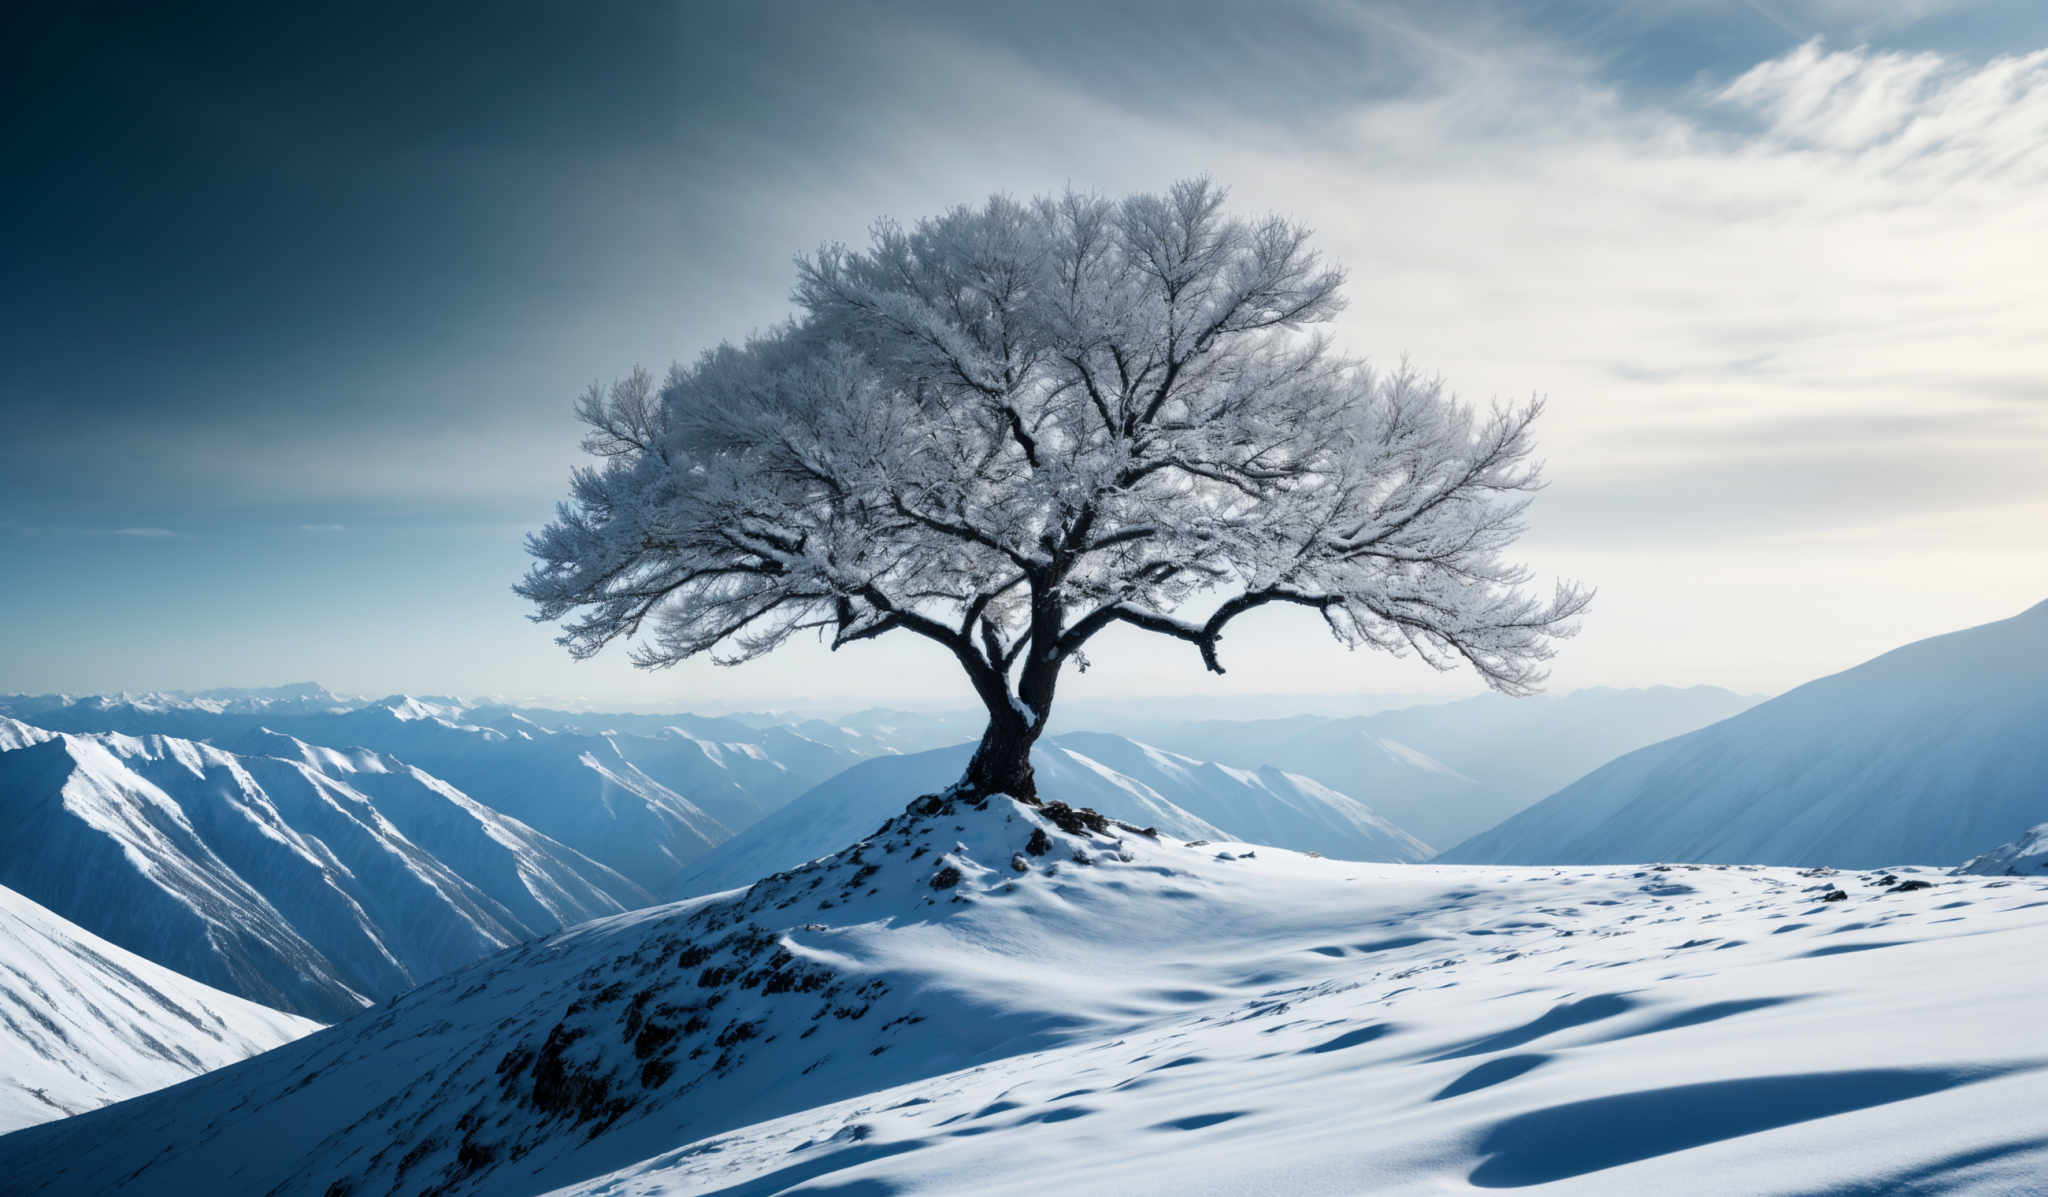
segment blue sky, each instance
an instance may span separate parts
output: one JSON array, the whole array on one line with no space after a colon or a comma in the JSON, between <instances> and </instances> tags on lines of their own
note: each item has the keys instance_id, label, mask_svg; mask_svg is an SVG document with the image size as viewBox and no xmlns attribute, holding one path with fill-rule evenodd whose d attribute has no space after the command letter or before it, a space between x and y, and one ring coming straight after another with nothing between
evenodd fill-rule
<instances>
[{"instance_id":1,"label":"blue sky","mask_svg":"<svg viewBox=\"0 0 2048 1197\"><path fill-rule=\"evenodd\" d=\"M682 357L783 315L793 253L998 191L1141 190L1207 171L1245 206L1302 217L1352 274L1343 348L1441 371L1468 398L1545 392L1551 490L1536 507L1527 558L1600 587L1601 602L1557 665L1557 686L1667 682L1777 689L1913 638L2014 613L2048 594L2048 358L2037 342L2048 308L2048 8L1929 0L1496 3L828 4L213 8L204 17L117 6L7 17L4 219L11 237L0 300L0 690L196 687L319 678L338 688L569 696L684 704L952 696L948 667L911 645L792 651L742 669L636 674L620 659L571 663L508 591L577 454L569 401L589 382ZM1228 685L1249 690L1408 690L1442 683L1396 661L1330 654L1312 626L1280 617L1247 629ZM1162 693L1213 683L1168 647L1128 643L1105 652L1081 693Z\"/></svg>"}]
</instances>

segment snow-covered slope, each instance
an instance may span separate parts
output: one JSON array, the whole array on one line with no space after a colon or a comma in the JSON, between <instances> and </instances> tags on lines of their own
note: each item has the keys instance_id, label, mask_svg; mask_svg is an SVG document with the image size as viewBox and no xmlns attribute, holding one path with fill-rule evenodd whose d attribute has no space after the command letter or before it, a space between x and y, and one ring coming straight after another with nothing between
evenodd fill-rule
<instances>
[{"instance_id":1,"label":"snow-covered slope","mask_svg":"<svg viewBox=\"0 0 2048 1197\"><path fill-rule=\"evenodd\" d=\"M2048 875L2048 822L2030 829L2018 839L1970 859L1956 871L1960 874L1978 874L2004 876Z\"/></svg>"},{"instance_id":2,"label":"snow-covered slope","mask_svg":"<svg viewBox=\"0 0 2048 1197\"><path fill-rule=\"evenodd\" d=\"M860 844L742 891L604 919L478 963L321 1035L135 1101L0 1138L0 1175L32 1192L387 1193L1238 1193L1343 1194L1547 1186L1573 1193L2020 1192L2048 1169L2048 1053L2039 1049L2039 960L2048 946L2048 887L2031 880L1797 873L1783 868L1501 869L1349 863L1236 844L1188 846L1063 807L1025 807L997 797L981 807L932 800L890 819Z\"/></svg>"},{"instance_id":3,"label":"snow-covered slope","mask_svg":"<svg viewBox=\"0 0 2048 1197\"><path fill-rule=\"evenodd\" d=\"M1753 700L1716 687L1587 689L1560 696L1517 698L1493 695L1342 718L1311 716L1244 721L1114 720L1108 729L1204 759L1242 766L1270 764L1313 777L1365 803L1383 817L1441 850L1495 825L1622 753L1709 725L1753 705Z\"/></svg>"},{"instance_id":4,"label":"snow-covered slope","mask_svg":"<svg viewBox=\"0 0 2048 1197\"><path fill-rule=\"evenodd\" d=\"M416 845L506 907L527 927L549 929L582 921L597 915L652 904L652 896L627 878L520 821L479 802L449 784L411 765L369 750L318 747L278 733L262 731L243 738L235 747L240 753L298 761L370 798L379 814Z\"/></svg>"},{"instance_id":5,"label":"snow-covered slope","mask_svg":"<svg viewBox=\"0 0 2048 1197\"><path fill-rule=\"evenodd\" d=\"M620 749L623 738L558 733L494 739L477 734L483 729L444 726L456 732L416 746L404 759L616 871L651 893L669 893L683 869L729 837L732 832L702 807L654 777Z\"/></svg>"},{"instance_id":6,"label":"snow-covered slope","mask_svg":"<svg viewBox=\"0 0 2048 1197\"><path fill-rule=\"evenodd\" d=\"M1071 733L1047 738L1033 752L1034 769L1041 789L1114 817L1185 839L1235 839L1307 849L1346 859L1421 860L1430 850L1356 801L1311 779L1269 768L1247 770L1222 767L1101 733ZM941 790L959 778L973 746L956 747L873 759L852 767L719 847L686 875L676 893L687 896L727 889L831 851L862 836L901 807L902 795Z\"/></svg>"},{"instance_id":7,"label":"snow-covered slope","mask_svg":"<svg viewBox=\"0 0 2048 1197\"><path fill-rule=\"evenodd\" d=\"M172 737L54 735L11 720L0 720L0 816L9 828L9 847L0 853L0 882L106 939L200 981L271 1006L321 1018L338 1018L501 947L645 900L643 890L427 775L373 754L323 751L277 736L262 746L282 756L236 754Z\"/></svg>"},{"instance_id":8,"label":"snow-covered slope","mask_svg":"<svg viewBox=\"0 0 2048 1197\"><path fill-rule=\"evenodd\" d=\"M1623 756L1499 826L1445 853L1443 860L1481 863L1590 863L1650 859L1864 867L1905 860L1953 865L2048 819L2048 602L2014 618L1914 643L1839 674L1817 680L1718 724Z\"/></svg>"},{"instance_id":9,"label":"snow-covered slope","mask_svg":"<svg viewBox=\"0 0 2048 1197\"><path fill-rule=\"evenodd\" d=\"M256 1054L319 1029L317 1023L272 1010L200 984L99 938L0 886L0 1062L0 1132L74 1114L168 1085Z\"/></svg>"}]
</instances>

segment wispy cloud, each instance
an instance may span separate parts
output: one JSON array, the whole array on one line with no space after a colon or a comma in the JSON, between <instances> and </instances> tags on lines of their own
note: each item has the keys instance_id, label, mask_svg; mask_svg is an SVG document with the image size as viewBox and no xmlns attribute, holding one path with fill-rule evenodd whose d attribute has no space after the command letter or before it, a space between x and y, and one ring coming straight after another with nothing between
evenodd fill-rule
<instances>
[{"instance_id":1,"label":"wispy cloud","mask_svg":"<svg viewBox=\"0 0 2048 1197\"><path fill-rule=\"evenodd\" d=\"M107 534L124 537L153 539L179 537L180 533L173 530L157 527L136 526L111 529Z\"/></svg>"},{"instance_id":2,"label":"wispy cloud","mask_svg":"<svg viewBox=\"0 0 2048 1197\"><path fill-rule=\"evenodd\" d=\"M317 533L338 533L346 530L344 525L336 523L304 523L297 526L301 532Z\"/></svg>"},{"instance_id":3,"label":"wispy cloud","mask_svg":"<svg viewBox=\"0 0 2048 1197\"><path fill-rule=\"evenodd\" d=\"M1850 156L1861 166L1905 170L1943 181L1992 178L2035 183L2048 173L2048 51L2004 56L1973 66L1939 53L1876 52L1866 47L1832 51L1816 38L1786 56L1757 65L1717 93L1720 101L1747 109L1763 120L1766 137L1787 148L1811 148Z\"/></svg>"}]
</instances>

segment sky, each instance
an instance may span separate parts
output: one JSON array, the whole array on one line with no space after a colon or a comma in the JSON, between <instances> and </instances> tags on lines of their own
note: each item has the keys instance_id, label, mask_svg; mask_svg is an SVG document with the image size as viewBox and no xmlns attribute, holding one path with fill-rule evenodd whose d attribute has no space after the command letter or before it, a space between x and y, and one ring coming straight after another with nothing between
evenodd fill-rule
<instances>
[{"instance_id":1,"label":"sky","mask_svg":"<svg viewBox=\"0 0 2048 1197\"><path fill-rule=\"evenodd\" d=\"M524 5L10 6L1 38L0 195L0 691L101 691L321 681L343 692L497 694L667 707L971 699L936 648L894 636L837 653L799 644L736 670L695 662L647 675L616 653L575 663L509 590L579 457L571 402L588 384L681 359L784 317L797 253L1003 192L1155 190L1197 173L1229 186L1237 210L1299 218L1350 275L1338 346L1383 363L1407 357L1469 399L1548 397L1539 439L1549 481L1517 556L1599 591L1582 633L1555 660L1552 687L1702 683L1772 693L1920 637L2013 615L2048 589L2048 7L2026 0L1602 0L976 5L852 2ZM1204 674L1185 644L1109 638L1062 694L1474 692L1474 680L1331 645L1309 613L1259 612L1232 631L1225 679Z\"/></svg>"}]
</instances>

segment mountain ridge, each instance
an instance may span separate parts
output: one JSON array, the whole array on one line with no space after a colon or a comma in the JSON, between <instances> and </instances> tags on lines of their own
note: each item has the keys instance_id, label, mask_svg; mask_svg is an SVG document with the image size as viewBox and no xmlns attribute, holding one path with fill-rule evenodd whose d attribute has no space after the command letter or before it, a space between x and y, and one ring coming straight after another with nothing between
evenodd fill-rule
<instances>
[{"instance_id":1,"label":"mountain ridge","mask_svg":"<svg viewBox=\"0 0 2048 1197\"><path fill-rule=\"evenodd\" d=\"M1455 863L1600 863L1649 859L1868 867L1899 863L1954 864L2021 833L2048 812L2040 780L2048 775L2048 661L2048 602L2014 617L1919 640L1802 686L1708 727L1624 755L1496 827L1450 849L1440 859Z\"/></svg>"}]
</instances>

